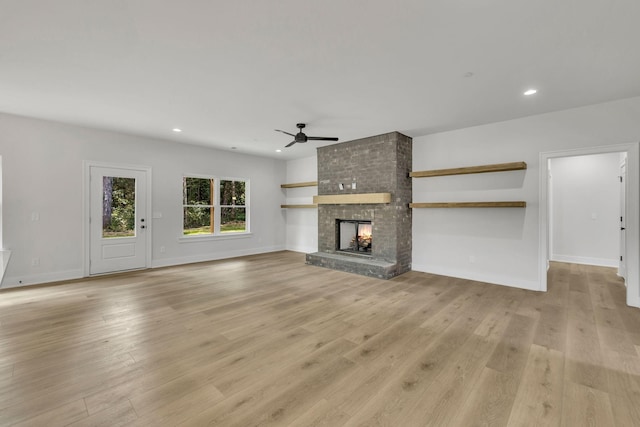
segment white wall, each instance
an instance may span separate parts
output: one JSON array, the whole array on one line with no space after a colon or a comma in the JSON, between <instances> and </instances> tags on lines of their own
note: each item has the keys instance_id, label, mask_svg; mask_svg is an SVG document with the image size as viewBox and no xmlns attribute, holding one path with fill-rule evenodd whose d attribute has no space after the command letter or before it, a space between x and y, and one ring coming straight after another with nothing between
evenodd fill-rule
<instances>
[{"instance_id":1,"label":"white wall","mask_svg":"<svg viewBox=\"0 0 640 427\"><path fill-rule=\"evenodd\" d=\"M3 217L2 213L3 207L3 198L2 194L3 184L2 160L2 156L0 154L0 250L4 249L3 242Z\"/></svg>"},{"instance_id":2,"label":"white wall","mask_svg":"<svg viewBox=\"0 0 640 427\"><path fill-rule=\"evenodd\" d=\"M283 209L283 214L286 218L286 249L299 252L310 253L317 252L318 215L317 209L309 208L297 208L295 209ZM288 161L286 171L286 182L291 183L317 181L317 156L310 157ZM298 188L282 189L287 204L309 204L313 203L313 196L317 194L317 187L302 187Z\"/></svg>"},{"instance_id":3,"label":"white wall","mask_svg":"<svg viewBox=\"0 0 640 427\"><path fill-rule=\"evenodd\" d=\"M620 250L620 183L619 179L621 158L619 153L602 154L551 159L550 203L552 207L550 240L551 246L551 260L557 261L617 267L619 262Z\"/></svg>"},{"instance_id":4,"label":"white wall","mask_svg":"<svg viewBox=\"0 0 640 427\"><path fill-rule=\"evenodd\" d=\"M539 153L589 147L634 143L640 140L640 96L623 100L425 136L413 139L413 171L517 161L525 161L529 165L526 171L413 179L413 202L476 200L525 200L528 208L478 209L413 209L413 270L423 271L531 289L539 289L538 261L539 239Z\"/></svg>"},{"instance_id":5,"label":"white wall","mask_svg":"<svg viewBox=\"0 0 640 427\"><path fill-rule=\"evenodd\" d=\"M150 166L152 170L152 211L162 213L162 219L154 219L151 225L153 249L152 266L160 266L208 260L285 249L285 222L279 205L283 201L280 185L285 179L285 161L276 160L128 135L79 127L9 115L0 114L0 154L3 160L4 190L3 210L4 246L12 251L12 257L3 283L3 287L44 282L83 276L84 249L83 226L83 161L89 161ZM245 238L181 243L179 238L182 234L182 174L197 174L248 178L250 182L251 235ZM32 258L39 258L40 266L31 267ZM39 212L39 221L31 221L32 212ZM165 254L158 251L161 245L166 248Z\"/></svg>"}]
</instances>

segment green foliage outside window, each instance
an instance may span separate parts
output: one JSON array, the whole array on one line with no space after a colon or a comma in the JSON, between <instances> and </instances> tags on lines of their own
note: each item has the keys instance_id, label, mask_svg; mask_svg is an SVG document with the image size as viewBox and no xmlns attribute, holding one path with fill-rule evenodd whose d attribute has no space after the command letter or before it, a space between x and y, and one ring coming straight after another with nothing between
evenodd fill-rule
<instances>
[{"instance_id":1,"label":"green foliage outside window","mask_svg":"<svg viewBox=\"0 0 640 427\"><path fill-rule=\"evenodd\" d=\"M245 206L246 190L246 183L243 181L238 181L222 180L220 186L221 223L221 232L242 232L246 231L246 210Z\"/></svg>"},{"instance_id":2,"label":"green foliage outside window","mask_svg":"<svg viewBox=\"0 0 640 427\"><path fill-rule=\"evenodd\" d=\"M215 183L213 179L203 178L184 177L183 182L183 230L184 234L205 234L214 232L213 216L214 212L214 193L213 189Z\"/></svg>"},{"instance_id":3,"label":"green foliage outside window","mask_svg":"<svg viewBox=\"0 0 640 427\"><path fill-rule=\"evenodd\" d=\"M103 179L103 237L107 238L116 237L126 237L135 236L135 195L136 187L134 178L113 177L104 176Z\"/></svg>"},{"instance_id":4,"label":"green foliage outside window","mask_svg":"<svg viewBox=\"0 0 640 427\"><path fill-rule=\"evenodd\" d=\"M183 231L184 235L203 234L213 234L216 228L215 221L215 199L216 179L210 178L183 177ZM236 232L247 232L246 221L246 181L219 180L219 191L220 221L219 228L219 233Z\"/></svg>"}]
</instances>

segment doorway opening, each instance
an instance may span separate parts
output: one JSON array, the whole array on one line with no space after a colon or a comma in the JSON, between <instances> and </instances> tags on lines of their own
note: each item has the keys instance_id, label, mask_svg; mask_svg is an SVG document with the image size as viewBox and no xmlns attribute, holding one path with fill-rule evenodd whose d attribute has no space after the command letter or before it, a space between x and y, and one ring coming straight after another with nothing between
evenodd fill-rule
<instances>
[{"instance_id":1,"label":"doorway opening","mask_svg":"<svg viewBox=\"0 0 640 427\"><path fill-rule=\"evenodd\" d=\"M626 153L604 153L589 155L553 158L549 160L549 259L553 261L618 268L624 249L620 247L620 218L625 217L621 208L621 164Z\"/></svg>"},{"instance_id":2,"label":"doorway opening","mask_svg":"<svg viewBox=\"0 0 640 427\"><path fill-rule=\"evenodd\" d=\"M639 276L640 252L639 248L640 212L639 143L553 152L540 153L540 204L539 208L540 224L539 268L540 290L547 291L547 272L550 260L584 263L617 266L620 275L624 276L627 287L627 305L640 307L640 291ZM622 191L617 182L614 190L618 201L615 206L608 206L608 211L602 213L609 216L614 211L614 220L609 219L607 227L609 233L625 233L608 236L608 255L602 257L574 254L574 258L561 257L562 250L580 247L573 239L579 239L585 236L576 237L576 231L557 230L563 222L557 222L557 207L553 203L563 203L562 194L555 194L559 191L570 191L567 186L560 188L552 184L553 176L549 174L553 163L560 164L568 159L581 157L580 161L585 161L588 156L612 153L617 160L618 173L612 179L622 176L620 159L625 155L624 170L626 177ZM599 222L600 211L578 203L577 209L585 224ZM617 263L617 256L623 256L624 264ZM565 231L563 238L558 240L557 236ZM598 255L597 242L593 247ZM601 237L605 231L599 230ZM620 255L610 255L619 251ZM625 201L623 208L620 199ZM619 221L621 215L624 222Z\"/></svg>"}]
</instances>

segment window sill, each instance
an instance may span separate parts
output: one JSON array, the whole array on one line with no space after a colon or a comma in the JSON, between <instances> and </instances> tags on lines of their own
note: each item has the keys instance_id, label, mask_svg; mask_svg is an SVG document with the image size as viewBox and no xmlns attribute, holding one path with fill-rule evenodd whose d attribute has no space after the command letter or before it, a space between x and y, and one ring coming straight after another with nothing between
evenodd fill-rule
<instances>
[{"instance_id":1,"label":"window sill","mask_svg":"<svg viewBox=\"0 0 640 427\"><path fill-rule=\"evenodd\" d=\"M200 235L182 236L178 237L178 243L188 243L208 241L227 240L233 240L238 239L249 238L253 236L253 233L249 232L245 232L241 233L230 233L211 235Z\"/></svg>"}]
</instances>

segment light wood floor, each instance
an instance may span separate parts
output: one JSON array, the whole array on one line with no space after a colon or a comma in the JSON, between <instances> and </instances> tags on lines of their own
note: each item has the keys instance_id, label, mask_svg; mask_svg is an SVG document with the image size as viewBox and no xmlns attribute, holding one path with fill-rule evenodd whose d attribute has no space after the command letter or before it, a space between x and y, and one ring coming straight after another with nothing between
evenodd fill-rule
<instances>
[{"instance_id":1,"label":"light wood floor","mask_svg":"<svg viewBox=\"0 0 640 427\"><path fill-rule=\"evenodd\" d=\"M614 426L640 426L640 310L624 305L624 286L612 269L555 263L550 271L549 292L545 294L414 272L385 281L305 265L303 254L282 252L271 254L86 280L70 283L0 292L0 425L70 426L84 425L358 426L362 425L415 426L521 425Z\"/></svg>"}]
</instances>

